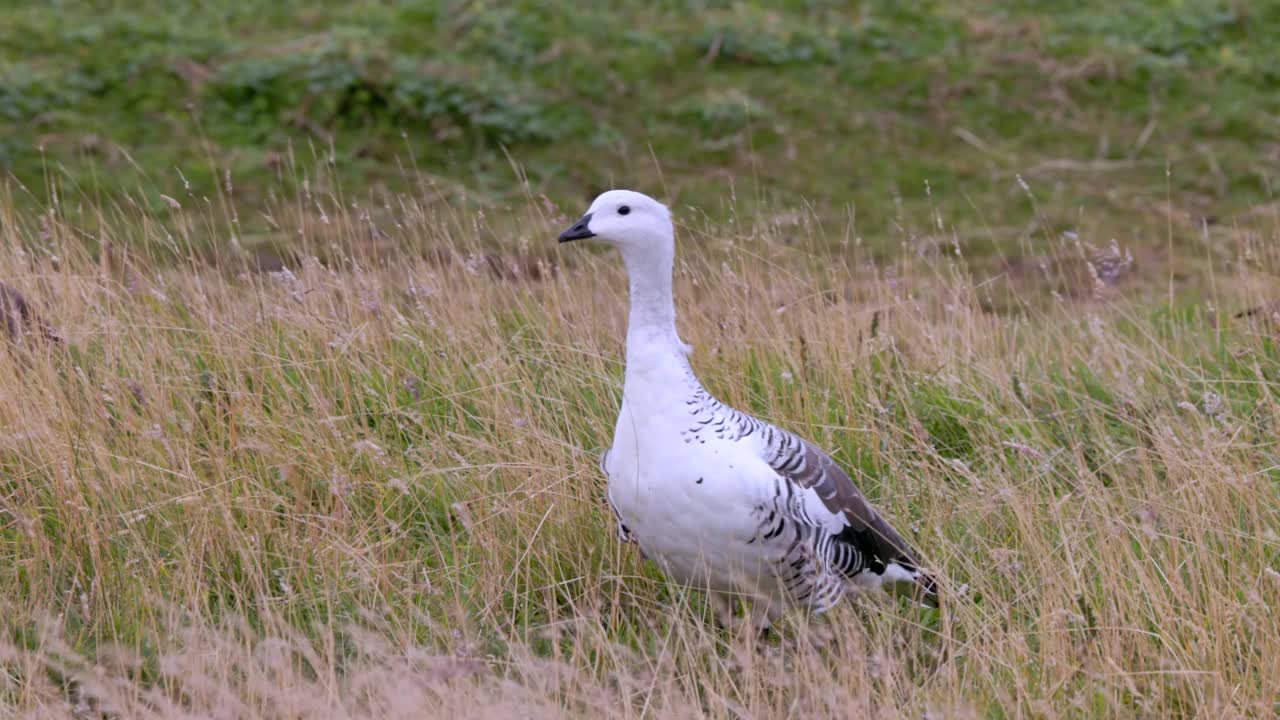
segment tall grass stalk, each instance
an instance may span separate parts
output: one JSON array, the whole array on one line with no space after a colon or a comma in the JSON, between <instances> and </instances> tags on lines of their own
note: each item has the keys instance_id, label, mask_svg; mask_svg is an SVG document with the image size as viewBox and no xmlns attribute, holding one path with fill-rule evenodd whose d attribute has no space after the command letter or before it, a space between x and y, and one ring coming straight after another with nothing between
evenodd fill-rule
<instances>
[{"instance_id":1,"label":"tall grass stalk","mask_svg":"<svg viewBox=\"0 0 1280 720\"><path fill-rule=\"evenodd\" d=\"M1266 315L1230 318L1277 287L1278 259L1250 248L1226 248L1213 291L1170 306L1157 285L1104 283L1078 244L1045 242L1033 273L981 276L946 251L875 264L854 246L839 251L803 213L752 228L692 224L679 230L677 280L681 330L712 392L828 447L944 578L942 610L921 610L886 597L862 597L821 618L789 617L773 644L714 626L700 596L669 584L615 538L596 463L618 409L627 289L617 257L554 246L554 230L570 214L531 200L511 223L398 199L376 202L306 192L271 213L287 249L264 270L214 203L176 197L162 222L125 208L101 208L92 227L73 227L57 212L22 216L8 197L0 205L0 278L25 292L66 341L62 348L28 337L0 348L0 702L17 716L204 717L1264 717L1280 712L1280 351ZM1085 283L1075 296L1048 292L1073 278ZM223 250L207 254L193 238L212 236Z\"/></svg>"}]
</instances>

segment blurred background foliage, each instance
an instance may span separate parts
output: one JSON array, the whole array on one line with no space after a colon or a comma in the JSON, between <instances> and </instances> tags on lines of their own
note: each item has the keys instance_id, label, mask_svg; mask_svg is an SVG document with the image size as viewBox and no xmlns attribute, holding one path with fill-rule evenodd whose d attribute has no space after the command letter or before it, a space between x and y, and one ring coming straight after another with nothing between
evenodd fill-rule
<instances>
[{"instance_id":1,"label":"blurred background foliage","mask_svg":"<svg viewBox=\"0 0 1280 720\"><path fill-rule=\"evenodd\" d=\"M49 203L53 191L100 205L128 200L163 213L162 197L223 197L250 226L272 195L297 192L308 163L320 162L347 194L379 197L428 190L442 202L498 209L529 195L544 195L572 215L599 189L619 185L642 189L712 216L785 223L797 207L830 224L827 235L887 252L957 242L970 257L1027 255L1033 239L1073 232L1101 245L1112 239L1154 254L1238 233L1242 227L1277 226L1274 181L1280 147L1280 1L1054 2L1026 0L980 2L628 0L609 4L470 0L220 0L207 3L55 1L7 4L0 12L0 166L32 204Z\"/></svg>"}]
</instances>

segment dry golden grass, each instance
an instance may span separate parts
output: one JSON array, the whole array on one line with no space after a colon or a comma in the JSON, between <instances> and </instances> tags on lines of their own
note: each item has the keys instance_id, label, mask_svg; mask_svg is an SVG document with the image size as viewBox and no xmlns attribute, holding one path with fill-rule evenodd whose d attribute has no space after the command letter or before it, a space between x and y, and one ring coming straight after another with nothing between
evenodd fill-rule
<instances>
[{"instance_id":1,"label":"dry golden grass","mask_svg":"<svg viewBox=\"0 0 1280 720\"><path fill-rule=\"evenodd\" d=\"M558 221L531 203L518 230L496 238L482 219L401 204L370 211L326 198L273 218L313 258L276 274L240 272L236 253L196 261L191 238L233 234L234 223L176 208L167 229L110 212L88 233L108 250L89 254L80 230L0 206L0 277L28 294L65 338L65 349L28 339L0 351L0 702L18 717L216 717L1265 717L1280 711L1280 352L1271 329L1229 316L1269 298L1280 264L1254 247L1206 270L1203 299L1175 300L1138 282L1056 302L1009 290L1008 277L974 278L958 260L912 258L875 270L853 249L815 259L822 231L803 225L780 229L681 228L677 284L683 336L696 347L695 366L714 393L829 447L945 579L942 610L921 610L882 596L859 599L822 618L789 617L774 644L715 628L698 595L670 586L615 539L596 464L618 408L626 298L622 264L610 255L552 245ZM1043 251L1066 266L1082 257L1066 246Z\"/></svg>"}]
</instances>

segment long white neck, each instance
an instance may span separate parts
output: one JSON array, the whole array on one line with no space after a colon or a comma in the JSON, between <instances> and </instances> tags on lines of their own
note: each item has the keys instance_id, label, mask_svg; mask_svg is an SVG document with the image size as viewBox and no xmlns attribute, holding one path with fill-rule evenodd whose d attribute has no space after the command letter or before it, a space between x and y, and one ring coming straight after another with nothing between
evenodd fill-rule
<instances>
[{"instance_id":1,"label":"long white neck","mask_svg":"<svg viewBox=\"0 0 1280 720\"><path fill-rule=\"evenodd\" d=\"M687 348L676 332L672 285L673 260L674 250L669 239L667 245L656 243L651 248L623 253L629 276L630 292L630 309L626 348L626 391L629 396L655 385L673 388L692 380L693 376L686 357Z\"/></svg>"}]
</instances>

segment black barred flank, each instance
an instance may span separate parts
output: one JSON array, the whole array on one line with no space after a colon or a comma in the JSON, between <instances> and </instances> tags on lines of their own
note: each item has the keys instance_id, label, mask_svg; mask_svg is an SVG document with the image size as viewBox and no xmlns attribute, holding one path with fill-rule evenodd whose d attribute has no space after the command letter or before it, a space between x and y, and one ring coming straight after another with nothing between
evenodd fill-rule
<instances>
[{"instance_id":1,"label":"black barred flank","mask_svg":"<svg viewBox=\"0 0 1280 720\"><path fill-rule=\"evenodd\" d=\"M756 535L746 542L781 548L775 567L780 579L794 600L825 610L841 596L845 582L867 572L883 575L889 562L895 562L910 572L918 572L919 562L902 537L871 507L846 472L831 459L798 436L728 406L712 396L694 379L694 395L687 401L692 418L682 435L684 442L705 444L708 439L739 441L757 433L761 457L776 473L771 502L756 509L761 519ZM846 526L835 535L824 529L823 521L814 518L803 500L803 490L813 490L827 510L844 520ZM931 594L924 577L920 584Z\"/></svg>"}]
</instances>

